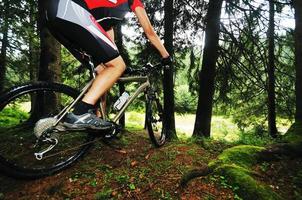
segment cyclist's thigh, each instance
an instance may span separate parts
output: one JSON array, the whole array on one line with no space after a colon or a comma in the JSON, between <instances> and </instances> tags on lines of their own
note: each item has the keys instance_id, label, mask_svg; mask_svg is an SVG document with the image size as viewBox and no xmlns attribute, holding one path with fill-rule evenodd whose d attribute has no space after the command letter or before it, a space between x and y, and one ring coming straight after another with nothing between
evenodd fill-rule
<instances>
[{"instance_id":1,"label":"cyclist's thigh","mask_svg":"<svg viewBox=\"0 0 302 200\"><path fill-rule=\"evenodd\" d=\"M51 32L55 32L55 37L65 46L70 49L69 43L73 44L93 57L95 64L105 63L119 56L118 50L115 44L111 40L107 34L101 26L96 22L94 18L90 13L87 8L83 3L83 1L77 0L46 0L52 2L46 9L48 22Z\"/></svg>"}]
</instances>

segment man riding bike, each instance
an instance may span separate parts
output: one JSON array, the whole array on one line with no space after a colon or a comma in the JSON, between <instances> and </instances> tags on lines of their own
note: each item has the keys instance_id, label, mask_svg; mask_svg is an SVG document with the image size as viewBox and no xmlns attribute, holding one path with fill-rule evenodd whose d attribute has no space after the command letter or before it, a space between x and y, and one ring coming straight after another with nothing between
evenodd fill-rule
<instances>
[{"instance_id":1,"label":"man riding bike","mask_svg":"<svg viewBox=\"0 0 302 200\"><path fill-rule=\"evenodd\" d=\"M164 63L168 64L171 60L169 54L161 42L160 39L154 30L146 13L143 3L139 0L43 0L45 4L45 15L49 28L52 33L63 45L67 47L80 62L83 58L83 54L73 50L75 48L68 48L70 44L91 56L94 63L98 68L98 74L91 87L81 101L75 104L73 112L67 114L64 124L71 128L86 128L102 130L113 127L111 123L101 119L95 115L95 111L96 103L113 85L123 73L126 67L124 62L114 42L114 34L113 27L123 20L126 13L130 11L134 12L147 37L159 52L162 57Z\"/></svg>"}]
</instances>

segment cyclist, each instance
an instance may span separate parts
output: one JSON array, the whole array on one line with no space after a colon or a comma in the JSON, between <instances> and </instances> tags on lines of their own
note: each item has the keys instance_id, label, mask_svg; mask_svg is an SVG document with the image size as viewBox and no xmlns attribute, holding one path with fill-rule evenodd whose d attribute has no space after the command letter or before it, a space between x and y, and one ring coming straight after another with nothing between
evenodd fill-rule
<instances>
[{"instance_id":1,"label":"cyclist","mask_svg":"<svg viewBox=\"0 0 302 200\"><path fill-rule=\"evenodd\" d=\"M79 60L83 59L83 55L73 49L80 49L80 52L85 52L91 56L95 65L99 65L98 70L103 66L105 67L97 72L98 74L91 87L82 100L75 105L73 112L67 114L64 124L71 128L89 128L101 130L111 128L112 124L99 118L95 114L95 105L100 97L106 93L113 85L123 73L126 67L124 62L114 42L114 34L113 27L123 20L126 13L130 11L134 12L147 37L159 52L162 57L162 62L168 64L171 60L169 54L161 42L154 30L145 11L143 3L139 0L43 0L45 4L45 16L50 30L57 39Z\"/></svg>"}]
</instances>

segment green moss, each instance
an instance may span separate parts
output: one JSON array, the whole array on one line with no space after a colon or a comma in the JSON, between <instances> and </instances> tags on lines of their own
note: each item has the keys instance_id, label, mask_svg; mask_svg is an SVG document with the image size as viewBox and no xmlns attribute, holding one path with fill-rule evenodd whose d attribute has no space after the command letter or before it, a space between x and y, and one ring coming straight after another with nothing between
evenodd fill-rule
<instances>
[{"instance_id":1,"label":"green moss","mask_svg":"<svg viewBox=\"0 0 302 200\"><path fill-rule=\"evenodd\" d=\"M236 190L234 189L234 193L238 195L241 198L249 200L249 199L254 200L254 199L261 200L275 200L282 199L277 194L273 192L271 188L262 184L256 180L252 176L256 173L250 169L257 163L258 153L266 148L255 146L245 145L241 145L224 150L218 157L217 159L209 163L209 167L213 169L214 173L226 178L227 181L230 188L236 188Z\"/></svg>"},{"instance_id":2,"label":"green moss","mask_svg":"<svg viewBox=\"0 0 302 200\"><path fill-rule=\"evenodd\" d=\"M271 188L262 184L257 181L250 175L252 173L249 170L235 165L221 165L220 167L216 168L215 172L220 174L226 177L228 181L228 183L234 188L238 188L234 192L236 193L242 198L246 200L277 200L281 199L281 197L271 190Z\"/></svg>"},{"instance_id":3,"label":"green moss","mask_svg":"<svg viewBox=\"0 0 302 200\"><path fill-rule=\"evenodd\" d=\"M302 122L295 122L289 129L285 135L283 139L284 139L285 142L294 142L292 143L298 142L296 143L302 142Z\"/></svg>"},{"instance_id":4,"label":"green moss","mask_svg":"<svg viewBox=\"0 0 302 200\"><path fill-rule=\"evenodd\" d=\"M239 145L241 146L236 146L225 150L220 154L216 160L212 161L209 165L210 167L215 168L221 165L226 164L235 164L242 167L248 168L252 166L257 163L257 154L265 148L261 147L246 145Z\"/></svg>"},{"instance_id":5,"label":"green moss","mask_svg":"<svg viewBox=\"0 0 302 200\"><path fill-rule=\"evenodd\" d=\"M302 169L300 170L296 173L295 177L293 177L293 181L294 183L297 187L298 189L299 187L302 193Z\"/></svg>"},{"instance_id":6,"label":"green moss","mask_svg":"<svg viewBox=\"0 0 302 200\"><path fill-rule=\"evenodd\" d=\"M101 191L102 192L97 192L95 195L95 199L98 200L106 200L110 198L111 196L112 190L110 188L106 188Z\"/></svg>"}]
</instances>

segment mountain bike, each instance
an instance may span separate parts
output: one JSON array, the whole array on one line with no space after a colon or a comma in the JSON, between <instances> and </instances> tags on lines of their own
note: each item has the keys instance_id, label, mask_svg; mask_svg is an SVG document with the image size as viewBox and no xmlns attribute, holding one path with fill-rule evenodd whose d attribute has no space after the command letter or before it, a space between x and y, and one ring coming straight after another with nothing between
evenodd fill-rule
<instances>
[{"instance_id":1,"label":"mountain bike","mask_svg":"<svg viewBox=\"0 0 302 200\"><path fill-rule=\"evenodd\" d=\"M72 130L65 127L63 122L66 114L71 111L76 102L82 98L90 87L96 75L95 67L90 60L86 62L92 78L86 86L80 91L69 86L60 83L38 82L25 84L11 88L0 96L0 171L6 175L18 178L24 178L33 179L52 175L70 166L87 152L94 142L101 140L107 140L115 138L121 131L121 127L119 121L129 106L140 94L144 94L146 106L145 121L145 126L151 141L155 147L161 147L165 142L166 136L166 132L163 125L163 109L160 96L154 82L158 82L159 73L161 73L163 67L161 64L155 65L147 64L139 69L131 70L127 75L121 77L118 82L123 83L129 83L136 82L138 86L135 92L131 94L123 106L114 115L105 113L105 109L103 104L99 103L99 112L102 117L114 124L110 130L102 131L97 132L93 130L83 129Z\"/></svg>"}]
</instances>

